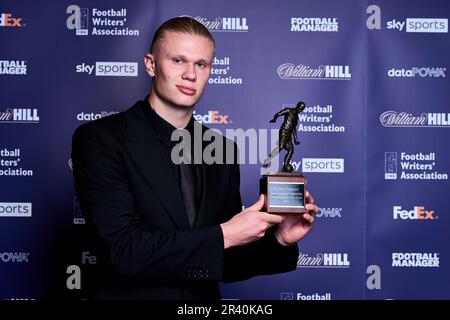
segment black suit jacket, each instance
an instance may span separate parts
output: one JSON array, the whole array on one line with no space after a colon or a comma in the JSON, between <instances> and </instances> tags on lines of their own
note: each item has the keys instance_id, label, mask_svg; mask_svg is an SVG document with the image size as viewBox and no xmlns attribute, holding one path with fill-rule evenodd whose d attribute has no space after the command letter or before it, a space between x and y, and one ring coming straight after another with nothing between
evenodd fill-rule
<instances>
[{"instance_id":1,"label":"black suit jacket","mask_svg":"<svg viewBox=\"0 0 450 320\"><path fill-rule=\"evenodd\" d=\"M224 250L222 232L219 224L228 220L242 209L239 187L240 181L238 164L202 164L200 206L194 227L190 227L183 204L183 200L167 155L154 130L146 118L145 108L149 108L147 101L143 99L126 111L82 125L74 132L72 144L73 170L77 195L88 225L92 226L98 258L97 271L90 284L94 298L115 299L220 299L220 292L218 282L242 280L257 275L283 272L295 269L298 253L297 246L283 247L277 243L271 229L263 239L249 245ZM224 139L224 145L231 142L219 135L215 138Z\"/></svg>"}]
</instances>

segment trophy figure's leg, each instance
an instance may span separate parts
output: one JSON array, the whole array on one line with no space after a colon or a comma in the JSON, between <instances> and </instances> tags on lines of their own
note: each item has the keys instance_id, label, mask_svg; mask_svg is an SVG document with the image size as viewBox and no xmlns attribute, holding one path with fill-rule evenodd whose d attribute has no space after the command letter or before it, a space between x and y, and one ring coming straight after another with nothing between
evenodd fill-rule
<instances>
[{"instance_id":1,"label":"trophy figure's leg","mask_svg":"<svg viewBox=\"0 0 450 320\"><path fill-rule=\"evenodd\" d=\"M291 161L294 150L293 145L291 141L286 141L284 145L284 148L288 151L284 159L283 167L283 171L286 172L292 172L293 170L293 168L289 161Z\"/></svg>"},{"instance_id":2,"label":"trophy figure's leg","mask_svg":"<svg viewBox=\"0 0 450 320\"><path fill-rule=\"evenodd\" d=\"M268 157L263 162L263 167L267 168L268 167L271 160L280 152L279 141L277 141L276 144L276 146L272 151Z\"/></svg>"}]
</instances>

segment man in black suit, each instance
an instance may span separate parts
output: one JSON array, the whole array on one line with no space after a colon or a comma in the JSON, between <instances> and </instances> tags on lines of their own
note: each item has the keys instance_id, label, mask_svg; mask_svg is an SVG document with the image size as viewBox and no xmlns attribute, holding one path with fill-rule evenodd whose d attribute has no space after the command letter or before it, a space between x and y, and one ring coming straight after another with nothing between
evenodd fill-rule
<instances>
[{"instance_id":1,"label":"man in black suit","mask_svg":"<svg viewBox=\"0 0 450 320\"><path fill-rule=\"evenodd\" d=\"M82 125L74 132L72 148L73 169L76 189L81 208L96 236L99 261L99 270L92 293L94 298L107 299L220 299L219 281L233 281L247 279L256 275L285 272L295 270L298 254L297 243L310 231L317 208L311 195L306 195L308 214L273 215L261 211L264 201L263 196L252 206L243 210L239 189L239 166L236 160L233 164L177 164L173 157L172 131L183 128L191 133L200 127L202 131L207 130L192 118L194 107L202 94L210 74L215 48L214 41L208 30L194 19L182 17L169 20L162 24L154 36L150 51L144 59L147 72L153 79L149 96L123 112ZM236 145L217 134L215 139L223 139L225 145Z\"/></svg>"}]
</instances>

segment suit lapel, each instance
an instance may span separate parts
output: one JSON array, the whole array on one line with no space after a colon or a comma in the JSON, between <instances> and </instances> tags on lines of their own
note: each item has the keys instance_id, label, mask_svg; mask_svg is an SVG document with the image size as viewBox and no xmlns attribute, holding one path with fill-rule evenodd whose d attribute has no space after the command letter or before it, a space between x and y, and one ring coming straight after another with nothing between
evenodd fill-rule
<instances>
[{"instance_id":1,"label":"suit lapel","mask_svg":"<svg viewBox=\"0 0 450 320\"><path fill-rule=\"evenodd\" d=\"M166 153L152 128L146 119L146 115L143 110L146 106L141 102L136 103L127 115L127 121L131 156L145 178L149 186L154 192L172 217L175 224L181 229L185 229L189 228L188 218L184 208L182 195L181 194L171 167L168 159L165 155Z\"/></svg>"}]
</instances>

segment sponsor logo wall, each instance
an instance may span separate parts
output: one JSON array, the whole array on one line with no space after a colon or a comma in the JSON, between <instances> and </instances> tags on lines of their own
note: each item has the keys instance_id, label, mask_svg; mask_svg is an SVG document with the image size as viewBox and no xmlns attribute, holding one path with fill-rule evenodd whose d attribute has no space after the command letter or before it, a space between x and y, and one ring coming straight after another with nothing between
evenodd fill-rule
<instances>
[{"instance_id":1,"label":"sponsor logo wall","mask_svg":"<svg viewBox=\"0 0 450 320\"><path fill-rule=\"evenodd\" d=\"M0 286L0 299L59 297L83 299L88 291L88 274L102 258L85 235L89 227L74 190L70 149L73 130L84 123L117 114L145 97L151 84L143 63L153 33L161 22L172 16L190 16L206 26L216 39L216 50L206 91L193 114L195 120L218 131L234 130L249 134L241 142L246 145L249 161L241 163L241 191L244 207L251 205L257 196L261 162L274 147L282 117L274 124L269 122L275 113L304 101L307 107L299 114L298 135L300 144L295 147L292 163L295 173L305 173L307 185L319 207L314 230L300 244L296 270L288 274L266 276L246 281L220 285L224 299L328 300L339 299L450 299L448 267L450 235L449 213L450 131L450 86L447 69L450 44L448 31L449 7L446 1L417 2L380 0L375 4L354 0L337 4L333 0L272 2L254 0L216 4L201 0L110 1L104 4L81 0L56 6L47 0L31 8L19 0L0 10L0 42L5 43L0 54L0 233L0 272L8 280ZM40 285L42 279L33 278L34 270L49 270L65 277L57 279L50 274L44 276L49 285ZM35 252L44 253L50 259L39 259ZM282 163L284 150L277 160Z\"/></svg>"}]
</instances>

